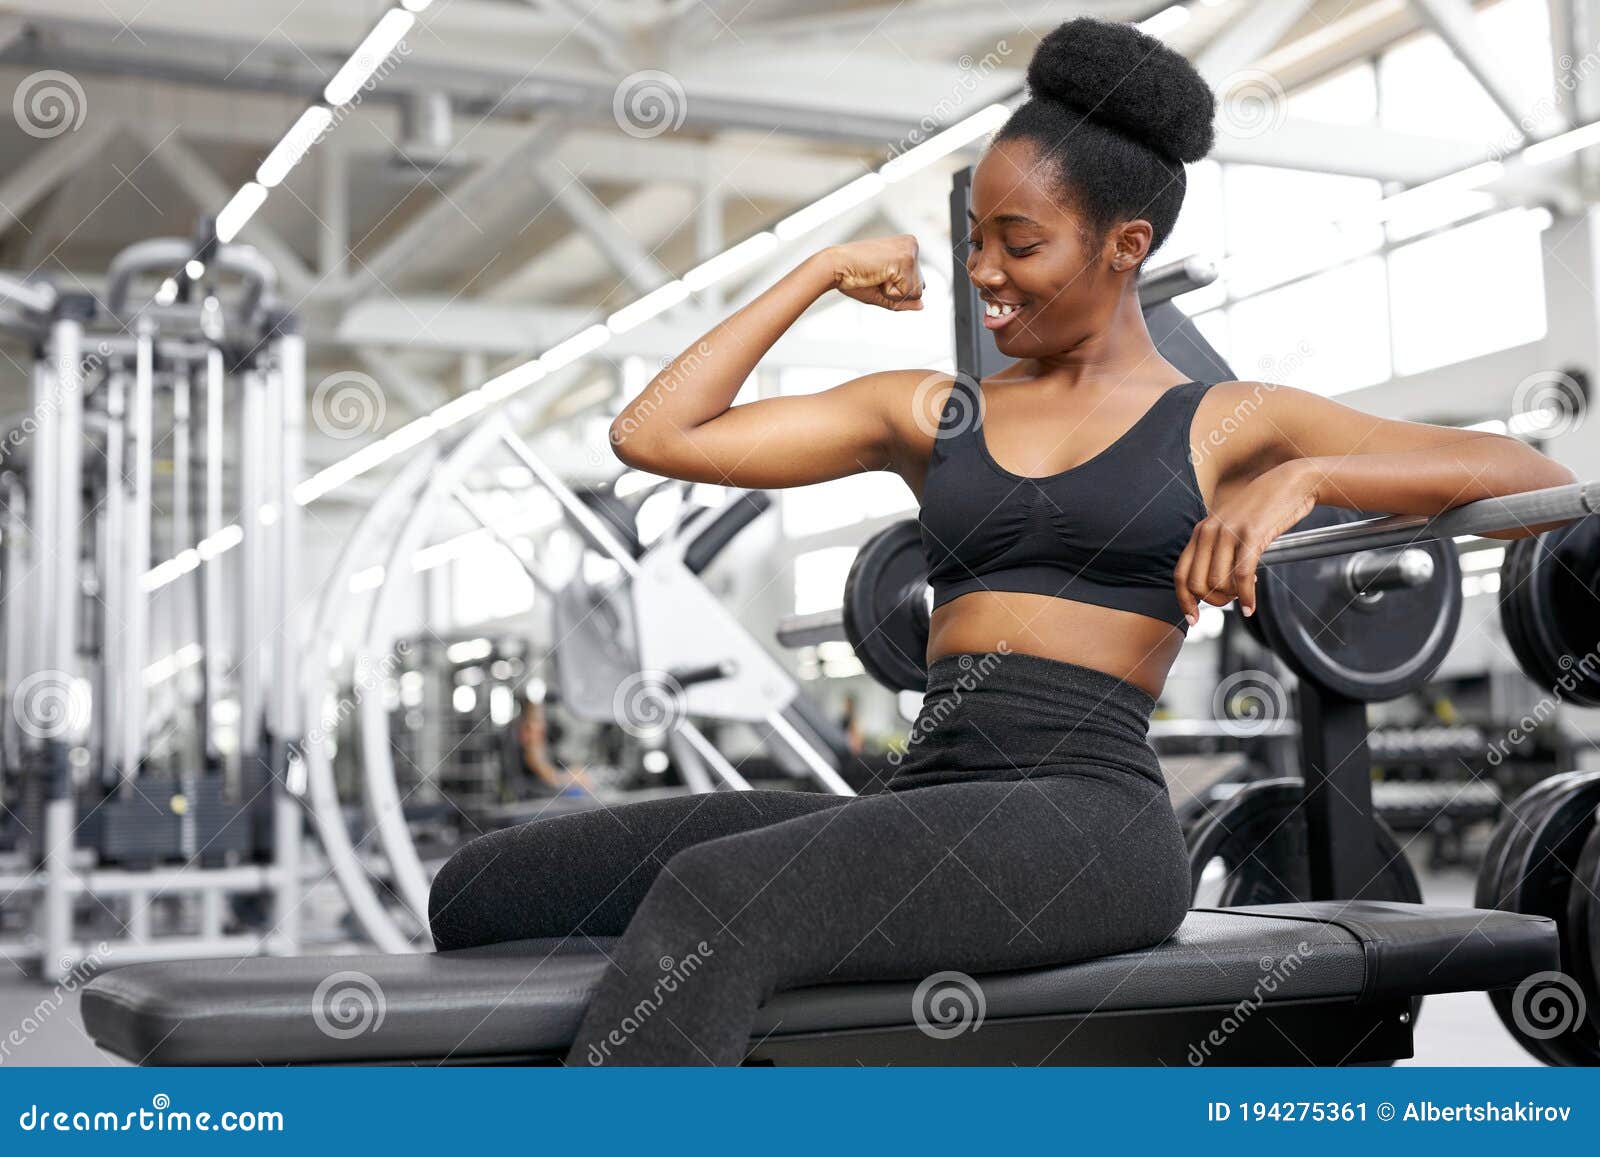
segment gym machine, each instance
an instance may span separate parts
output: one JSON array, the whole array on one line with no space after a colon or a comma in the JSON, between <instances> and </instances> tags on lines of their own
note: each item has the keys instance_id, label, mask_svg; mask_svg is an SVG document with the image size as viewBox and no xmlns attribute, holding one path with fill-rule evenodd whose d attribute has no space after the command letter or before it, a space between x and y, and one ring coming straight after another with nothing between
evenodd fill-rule
<instances>
[{"instance_id":1,"label":"gym machine","mask_svg":"<svg viewBox=\"0 0 1600 1157\"><path fill-rule=\"evenodd\" d=\"M398 773L390 704L383 690L409 661L401 628L413 606L419 553L472 534L506 551L537 593L533 645L551 652L553 686L562 708L580 719L627 727L646 750L666 750L692 790L742 790L746 779L701 729L706 721L748 725L796 776L815 780L824 790L851 792L839 771L844 739L801 695L798 685L700 579L721 551L770 507L765 493L737 494L721 508L686 506L672 526L646 546L631 533L631 512L569 486L504 413L493 412L444 447L421 446L350 535L322 591L300 667L301 713L313 722L301 747L312 823L357 925L371 942L390 953L425 951L430 865L418 849L417 799ZM353 841L334 772L335 719L353 717L367 846ZM497 824L606 803L573 795L474 814L468 821ZM561 528L575 536L581 556L569 573L550 573L552 562L520 541ZM514 505L520 515L501 519L474 480L516 472L532 479ZM610 577L585 578L584 553L605 561ZM372 584L351 581L362 574L378 576ZM354 651L341 645L353 629Z\"/></svg>"},{"instance_id":2,"label":"gym machine","mask_svg":"<svg viewBox=\"0 0 1600 1157\"><path fill-rule=\"evenodd\" d=\"M1328 690L1312 692L1307 769L1311 784L1295 808L1307 817L1311 840L1310 886L1317 898L1277 904L1194 909L1171 939L1148 949L1074 964L977 977L987 1006L981 1032L928 1034L917 1024L918 986L909 982L828 985L779 993L761 1011L747 1064L1337 1064L1379 1062L1410 1056L1414 1000L1427 993L1508 988L1558 963L1558 935L1551 919L1489 909L1451 909L1365 898L1378 854L1371 835L1370 788L1336 757L1358 753L1366 734L1363 701ZM470 1063L558 1062L607 963L607 945L563 940L532 940L423 955L230 960L133 966L100 976L83 993L85 1027L102 1048L139 1064ZM1292 545L1300 558L1327 559L1468 530L1402 520L1318 530ZM1545 521L1586 515L1591 488L1576 488L1499 509L1476 529L1517 526L1532 501ZM383 1001L382 1032L325 1033L320 1007L342 995L373 1000ZM975 293L968 287L957 303L958 369L982 376ZM866 584L914 626L927 605L891 567ZM1415 564L1372 567L1349 566L1369 588L1404 594ZM1186 371L1205 344L1181 316L1161 340L1190 345ZM660 607L692 637L702 605L692 600ZM956 230L964 223L970 172L958 175L951 206ZM1353 797L1334 801L1314 786L1350 780ZM1356 682L1380 685L1382 673L1355 667ZM872 637L870 622L856 624L856 642ZM1407 677L1432 671L1426 661L1412 665Z\"/></svg>"},{"instance_id":3,"label":"gym machine","mask_svg":"<svg viewBox=\"0 0 1600 1157\"><path fill-rule=\"evenodd\" d=\"M45 979L130 961L248 951L295 952L301 879L299 806L286 787L297 723L283 673L296 646L285 593L297 569L298 509L289 496L300 475L299 412L304 393L304 346L294 319L274 302L274 269L253 249L162 238L133 245L110 262L102 299L36 281L0 280L1 323L35 348L32 408L6 432L0 491L4 506L4 683L9 702L3 747L6 830L0 888L23 935L0 944L8 959L35 963ZM134 306L136 288L193 259L207 267L178 300ZM237 601L224 602L220 554L238 540ZM172 583L154 582L154 546L182 560ZM213 724L226 703L238 710L228 738ZM157 455L170 455L170 493L157 481ZM224 527L224 500L236 490L240 520ZM237 666L236 687L223 673Z\"/></svg>"}]
</instances>

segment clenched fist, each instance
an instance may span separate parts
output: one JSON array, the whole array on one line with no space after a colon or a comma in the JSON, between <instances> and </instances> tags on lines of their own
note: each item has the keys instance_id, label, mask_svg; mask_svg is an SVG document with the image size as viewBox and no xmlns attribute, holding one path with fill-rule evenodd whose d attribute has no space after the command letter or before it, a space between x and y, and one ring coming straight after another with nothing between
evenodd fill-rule
<instances>
[{"instance_id":1,"label":"clenched fist","mask_svg":"<svg viewBox=\"0 0 1600 1157\"><path fill-rule=\"evenodd\" d=\"M918 245L912 235L897 235L888 237L857 240L831 247L827 251L833 262L835 287L845 295L859 301L891 310L920 310L924 285L917 260Z\"/></svg>"}]
</instances>

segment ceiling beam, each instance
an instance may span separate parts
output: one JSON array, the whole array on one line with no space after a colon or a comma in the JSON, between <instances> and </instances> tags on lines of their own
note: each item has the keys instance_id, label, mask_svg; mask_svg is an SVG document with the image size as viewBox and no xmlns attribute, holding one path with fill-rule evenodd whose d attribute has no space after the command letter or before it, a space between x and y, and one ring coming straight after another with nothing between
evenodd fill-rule
<instances>
[{"instance_id":1,"label":"ceiling beam","mask_svg":"<svg viewBox=\"0 0 1600 1157\"><path fill-rule=\"evenodd\" d=\"M12 170L0 183L0 235L4 234L62 181L99 155L122 128L116 117L107 116L88 120L77 130L66 132L34 150L23 163Z\"/></svg>"},{"instance_id":2,"label":"ceiling beam","mask_svg":"<svg viewBox=\"0 0 1600 1157\"><path fill-rule=\"evenodd\" d=\"M577 175L548 163L533 166L533 177L549 196L634 290L641 295L647 293L672 279L672 275L662 267L647 248L632 237L614 213L598 200Z\"/></svg>"},{"instance_id":3,"label":"ceiling beam","mask_svg":"<svg viewBox=\"0 0 1600 1157\"><path fill-rule=\"evenodd\" d=\"M1219 162L1251 164L1396 181L1412 184L1458 169L1483 159L1482 148L1471 142L1399 132L1366 125L1346 125L1290 118L1256 137L1218 135L1211 157Z\"/></svg>"},{"instance_id":4,"label":"ceiling beam","mask_svg":"<svg viewBox=\"0 0 1600 1157\"><path fill-rule=\"evenodd\" d=\"M1532 111L1534 98L1544 95L1531 93L1496 59L1478 25L1477 11L1465 0L1411 0L1411 5L1423 22L1439 36L1514 126L1521 128Z\"/></svg>"},{"instance_id":5,"label":"ceiling beam","mask_svg":"<svg viewBox=\"0 0 1600 1157\"><path fill-rule=\"evenodd\" d=\"M430 247L445 247L464 225L476 229L473 216L490 199L503 192L507 184L530 184L533 167L565 127L553 117L524 130L519 141L495 163L485 165L455 184L448 192L441 194L399 226L372 254L356 259L357 269L340 291L347 296L359 296L378 288L402 283L409 266Z\"/></svg>"},{"instance_id":6,"label":"ceiling beam","mask_svg":"<svg viewBox=\"0 0 1600 1157\"><path fill-rule=\"evenodd\" d=\"M1195 68L1223 97L1231 77L1259 61L1278 44L1316 0L1253 0L1249 7L1238 14L1194 60Z\"/></svg>"}]
</instances>

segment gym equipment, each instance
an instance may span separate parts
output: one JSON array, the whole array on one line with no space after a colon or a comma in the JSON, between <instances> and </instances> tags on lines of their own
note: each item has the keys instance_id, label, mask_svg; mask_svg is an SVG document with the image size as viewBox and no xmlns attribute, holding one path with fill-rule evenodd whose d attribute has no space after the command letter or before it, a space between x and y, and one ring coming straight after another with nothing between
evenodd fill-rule
<instances>
[{"instance_id":1,"label":"gym equipment","mask_svg":"<svg viewBox=\"0 0 1600 1157\"><path fill-rule=\"evenodd\" d=\"M892 524L866 541L855 558L846 581L842 616L845 633L853 642L855 653L869 675L884 685L895 689L917 689L926 683L925 657L928 635L931 597L920 529L915 519Z\"/></svg>"},{"instance_id":2,"label":"gym equipment","mask_svg":"<svg viewBox=\"0 0 1600 1157\"><path fill-rule=\"evenodd\" d=\"M1354 899L1371 877L1372 844L1364 705L1306 683L1301 731L1311 901L1192 912L1170 940L1148 949L1074 964L976 977L987 1007L981 1031L936 1035L920 1030L919 986L910 982L829 985L777 994L765 1007L752 1045L751 1063L1340 1064L1410 1056L1413 1000L1426 993L1506 988L1558 961L1555 925L1549 919L1513 913ZM549 1060L563 1055L605 961L603 944L526 941L455 952L416 955L224 960L137 966L105 973L84 989L81 1006L87 1032L104 1048L139 1064L213 1064ZM700 602L637 599L637 624L667 622L674 634L693 635L705 620ZM978 370L986 334L976 334L975 296L970 287L958 296L957 361L962 373ZM382 1020L324 1032L334 999L352 985ZM1357 523L1317 547L1327 556L1400 542L1365 542ZM701 665L727 657L703 643L681 653ZM965 223L964 174L951 197L954 228ZM673 593L680 584L664 573L657 591ZM630 558L623 570L646 570Z\"/></svg>"},{"instance_id":3,"label":"gym equipment","mask_svg":"<svg viewBox=\"0 0 1600 1157\"><path fill-rule=\"evenodd\" d=\"M1559 774L1540 782L1509 805L1484 858L1474 902L1481 907L1547 917L1561 925L1561 970L1566 979L1546 978L1544 983L1527 991L1491 993L1491 1000L1505 1027L1532 1056L1555 1065L1600 1065L1600 1023L1592 1013L1600 999L1600 976L1594 964L1594 865L1600 854L1587 846L1599 842L1596 811L1600 806L1600 773L1578 771Z\"/></svg>"},{"instance_id":4,"label":"gym equipment","mask_svg":"<svg viewBox=\"0 0 1600 1157\"><path fill-rule=\"evenodd\" d=\"M1459 564L1453 544L1436 540L1425 544L1367 551L1344 556L1281 562L1263 571L1255 617L1269 648L1302 678L1312 679L1348 697L1365 701L1389 700L1423 683L1442 663L1455 636L1463 603ZM1361 518L1357 512L1320 506L1293 528L1299 533L1330 526L1348 525Z\"/></svg>"},{"instance_id":5,"label":"gym equipment","mask_svg":"<svg viewBox=\"0 0 1600 1157\"><path fill-rule=\"evenodd\" d=\"M1586 989L1590 1026L1600 1031L1600 813L1598 811L1575 866L1573 886L1570 891L1564 942L1571 954L1570 959L1575 975L1592 979L1594 984Z\"/></svg>"},{"instance_id":6,"label":"gym equipment","mask_svg":"<svg viewBox=\"0 0 1600 1157\"><path fill-rule=\"evenodd\" d=\"M305 349L295 318L278 303L274 268L250 247L170 238L134 244L111 260L100 298L38 280L0 284L0 324L35 348L32 410L6 440L18 452L6 465L0 492L6 504L4 661L6 790L20 819L5 836L0 888L30 918L34 935L0 943L0 955L37 964L44 979L60 979L90 956L99 964L253 950L296 952L303 872L299 805L288 788L299 724L292 674L298 641L287 591L299 568L299 506L289 499L300 480ZM195 257L207 268L170 303L135 303L134 289ZM168 515L163 548L175 561L152 571L157 504ZM244 518L226 528L221 514L225 483L233 483ZM157 454L170 455L171 492L158 495ZM226 702L238 713L224 726L216 709ZM222 568L237 568L226 600Z\"/></svg>"},{"instance_id":7,"label":"gym equipment","mask_svg":"<svg viewBox=\"0 0 1600 1157\"><path fill-rule=\"evenodd\" d=\"M1220 860L1225 876L1218 896L1207 901L1223 908L1310 900L1312 892L1308 869L1308 835L1303 811L1304 783L1297 779L1274 779L1251 784L1239 790L1194 831L1189 838L1192 879L1199 904L1208 868ZM1382 870L1364 891L1362 898L1420 904L1423 896L1416 874L1394 835L1382 821L1375 819L1371 829Z\"/></svg>"},{"instance_id":8,"label":"gym equipment","mask_svg":"<svg viewBox=\"0 0 1600 1157\"><path fill-rule=\"evenodd\" d=\"M1529 677L1565 701L1580 706L1600 706L1600 548L1600 521L1586 520L1549 530L1533 537L1515 540L1507 547L1501 570L1500 607L1502 625L1514 653Z\"/></svg>"},{"instance_id":9,"label":"gym equipment","mask_svg":"<svg viewBox=\"0 0 1600 1157\"><path fill-rule=\"evenodd\" d=\"M1354 901L1193 911L1176 935L1158 947L1069 965L977 977L986 1011L979 1030L939 1036L924 1032L926 996L914 981L827 985L778 993L764 1008L755 1028L748 1064L1221 1064L1292 1065L1378 1062L1410 1055L1412 998L1420 994L1510 986L1556 958L1549 922L1505 913ZM564 1055L607 961L607 941L529 940L431 955L256 958L132 966L99 976L83 990L84 1026L100 1048L144 1065L555 1063Z\"/></svg>"}]
</instances>

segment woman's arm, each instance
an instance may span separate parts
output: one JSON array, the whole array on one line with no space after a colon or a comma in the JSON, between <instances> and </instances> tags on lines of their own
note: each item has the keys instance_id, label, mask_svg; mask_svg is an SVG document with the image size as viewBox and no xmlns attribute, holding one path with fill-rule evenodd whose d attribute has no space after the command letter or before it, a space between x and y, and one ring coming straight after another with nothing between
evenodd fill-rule
<instances>
[{"instance_id":1,"label":"woman's arm","mask_svg":"<svg viewBox=\"0 0 1600 1157\"><path fill-rule=\"evenodd\" d=\"M1562 485L1578 480L1571 471L1518 440L1503 435L1378 418L1329 399L1289 387L1276 387L1264 398L1260 414L1271 437L1264 456L1270 465L1289 468L1280 478L1300 480L1319 504L1387 513L1432 515L1476 500ZM1508 532L1503 537L1521 537L1534 529Z\"/></svg>"},{"instance_id":2,"label":"woman's arm","mask_svg":"<svg viewBox=\"0 0 1600 1157\"><path fill-rule=\"evenodd\" d=\"M835 287L858 300L896 311L921 309L922 283L917 269L915 239L905 236L848 243L818 252L684 351L624 407L611 426L611 441L620 460L636 468L679 479L754 488L797 486L891 466L894 448L893 408L907 384L927 380L930 370L907 370L870 374L813 395L765 399L736 407L731 400L772 346L817 299Z\"/></svg>"},{"instance_id":3,"label":"woman's arm","mask_svg":"<svg viewBox=\"0 0 1600 1157\"><path fill-rule=\"evenodd\" d=\"M1256 383L1221 385L1219 404L1233 403L1231 432L1222 443L1230 467L1222 472L1249 480L1198 524L1177 565L1174 578L1180 605L1193 622L1202 601L1220 606L1236 598L1245 615L1255 612L1256 567L1265 548L1319 504L1384 513L1433 515L1476 500L1568 484L1577 480L1571 471L1515 439L1501 435L1378 418L1304 390ZM1498 533L1494 537L1517 538L1546 529L1542 526Z\"/></svg>"}]
</instances>

